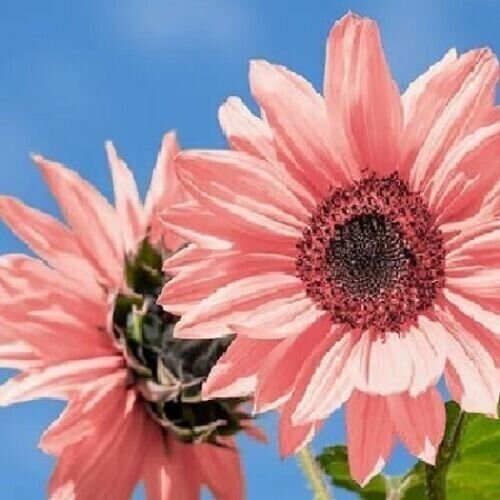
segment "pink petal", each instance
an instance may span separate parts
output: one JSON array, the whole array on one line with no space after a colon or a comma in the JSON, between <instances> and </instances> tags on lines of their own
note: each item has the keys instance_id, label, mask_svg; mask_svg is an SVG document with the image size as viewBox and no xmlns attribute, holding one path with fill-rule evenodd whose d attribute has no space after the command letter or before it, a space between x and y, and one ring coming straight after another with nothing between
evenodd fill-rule
<instances>
[{"instance_id":1,"label":"pink petal","mask_svg":"<svg viewBox=\"0 0 500 500\"><path fill-rule=\"evenodd\" d=\"M218 255L218 252L202 248L193 243L191 243L174 253L166 259L164 261L162 270L168 274L175 274L192 266L197 267L202 260L209 259L214 255Z\"/></svg>"},{"instance_id":2,"label":"pink petal","mask_svg":"<svg viewBox=\"0 0 500 500\"><path fill-rule=\"evenodd\" d=\"M283 339L274 349L268 351L268 355L263 357L261 366L258 372L258 381L254 398L254 411L262 412L280 405L283 400L288 398L294 387L298 375L301 371L306 360L305 353L311 352L316 345L319 338L327 333L331 325L328 316L323 316L300 334Z\"/></svg>"},{"instance_id":3,"label":"pink petal","mask_svg":"<svg viewBox=\"0 0 500 500\"><path fill-rule=\"evenodd\" d=\"M4 290L6 299L20 300L20 298L30 295L41 297L43 293L52 294L59 297L65 310L72 312L88 321L98 321L106 316L106 294L95 280L89 285L82 286L82 282L74 279L74 272L70 275L64 275L46 265L40 260L21 254L7 254L0 257L0 291ZM53 300L42 305L48 309L56 302ZM75 308L75 304L79 305Z\"/></svg>"},{"instance_id":4,"label":"pink petal","mask_svg":"<svg viewBox=\"0 0 500 500\"><path fill-rule=\"evenodd\" d=\"M401 439L412 453L428 463L434 464L438 448L444 434L446 416L443 402L436 388L432 387L414 398L407 393L387 396L387 405L392 421L392 425Z\"/></svg>"},{"instance_id":5,"label":"pink petal","mask_svg":"<svg viewBox=\"0 0 500 500\"><path fill-rule=\"evenodd\" d=\"M460 300L459 307L467 310L467 314L483 324L493 332L500 333L498 326L499 321L500 307L498 296L500 273L500 250L497 242L500 237L500 222L493 219L483 222L473 219L470 228L464 228L461 233L454 237L446 256L446 274L447 284L454 296L454 301Z\"/></svg>"},{"instance_id":6,"label":"pink petal","mask_svg":"<svg viewBox=\"0 0 500 500\"><path fill-rule=\"evenodd\" d=\"M479 215L484 214L488 214L490 218L494 217L498 217L500 214L500 180L496 180L490 187L488 192L485 194L480 211Z\"/></svg>"},{"instance_id":7,"label":"pink petal","mask_svg":"<svg viewBox=\"0 0 500 500\"><path fill-rule=\"evenodd\" d=\"M470 126L474 121L477 111L492 104L492 93L498 77L498 63L492 53L486 49L481 49L464 55L450 67L449 73L441 75L436 83L437 89L429 94L431 101L426 104L431 108L426 110L422 102L422 112L433 118L431 122L424 121L429 125L425 135L421 134L422 142L413 160L410 175L410 185L413 190L419 190L425 187L426 182L430 180L440 165L447 151L470 130ZM408 164L409 159L407 158L402 162Z\"/></svg>"},{"instance_id":8,"label":"pink petal","mask_svg":"<svg viewBox=\"0 0 500 500\"><path fill-rule=\"evenodd\" d=\"M392 78L383 51L377 24L368 19L349 13L336 23L330 33L327 45L324 91L332 135L343 129L350 148L350 169L355 168L354 172L367 167L381 174L387 174L397 169L398 149L402 125L402 110L398 88Z\"/></svg>"},{"instance_id":9,"label":"pink petal","mask_svg":"<svg viewBox=\"0 0 500 500\"><path fill-rule=\"evenodd\" d=\"M258 118L252 114L239 98L231 97L219 108L219 120L226 136L233 149L237 151L241 151L266 160L261 166L266 169L274 176L278 176L287 187L291 190L307 209L312 210L315 205L314 199L301 182L297 181L284 164L279 163L273 133L265 119Z\"/></svg>"},{"instance_id":10,"label":"pink petal","mask_svg":"<svg viewBox=\"0 0 500 500\"><path fill-rule=\"evenodd\" d=\"M100 378L98 385L87 392L79 391L77 396L72 395L70 400L64 410L54 422L46 429L41 438L39 446L45 453L51 454L57 456L61 455L67 447L80 441L94 432L93 410L96 405L106 405L106 398L110 393L112 398L116 391L122 389L125 384L125 380L122 374L116 373Z\"/></svg>"},{"instance_id":11,"label":"pink petal","mask_svg":"<svg viewBox=\"0 0 500 500\"><path fill-rule=\"evenodd\" d=\"M236 247L252 251L285 254L290 256L295 255L297 237L279 235L270 228L260 227L240 218L228 215L223 218L225 223L221 223L221 216L195 202L192 201L173 206L161 214L161 219L164 226L174 232L185 240L193 242L198 246L207 250L226 250Z\"/></svg>"},{"instance_id":12,"label":"pink petal","mask_svg":"<svg viewBox=\"0 0 500 500\"><path fill-rule=\"evenodd\" d=\"M429 209L438 214L437 223L447 222L451 220L464 219L477 213L480 209L485 197L498 177L494 168L484 168L484 166L493 164L500 154L500 122L489 126L480 128L456 144L446 155L442 164L435 174L429 192ZM465 189L457 196L456 189L452 189L454 180L459 174L463 175L465 180L472 181L465 185Z\"/></svg>"},{"instance_id":13,"label":"pink petal","mask_svg":"<svg viewBox=\"0 0 500 500\"><path fill-rule=\"evenodd\" d=\"M11 368L21 370L35 368L39 365L40 361L36 352L30 345L25 342L16 340L9 341L0 343L0 366L3 368ZM8 327L2 324L0 319L0 331L4 332Z\"/></svg>"},{"instance_id":14,"label":"pink petal","mask_svg":"<svg viewBox=\"0 0 500 500\"><path fill-rule=\"evenodd\" d=\"M200 472L201 478L218 500L242 500L244 497L244 480L238 452L234 440L230 438L225 440L224 447L216 447L210 444L202 443L196 446L194 451Z\"/></svg>"},{"instance_id":15,"label":"pink petal","mask_svg":"<svg viewBox=\"0 0 500 500\"><path fill-rule=\"evenodd\" d=\"M341 406L350 396L353 390L353 382L348 369L349 356L351 352L353 343L351 336L337 326L333 326L326 336L329 340L327 349L318 360L311 374L309 383L293 415L293 422L297 424L325 419Z\"/></svg>"},{"instance_id":16,"label":"pink petal","mask_svg":"<svg viewBox=\"0 0 500 500\"><path fill-rule=\"evenodd\" d=\"M447 242L448 251L446 255L446 269L447 277L454 278L465 278L470 276L472 272L481 271L487 271L495 273L499 268L500 250L497 244L500 237L500 220L491 219L484 221L478 220L475 217L471 222L476 222L475 226L469 228L464 227L460 234L454 237L452 241ZM476 281L478 284L482 281Z\"/></svg>"},{"instance_id":17,"label":"pink petal","mask_svg":"<svg viewBox=\"0 0 500 500\"><path fill-rule=\"evenodd\" d=\"M71 481L64 484L59 487L52 492L50 496L50 500L77 500L74 485Z\"/></svg>"},{"instance_id":18,"label":"pink petal","mask_svg":"<svg viewBox=\"0 0 500 500\"><path fill-rule=\"evenodd\" d=\"M493 246L493 242L498 236L500 229L500 221L497 217L489 215L485 216L479 212L476 216L460 221L450 223L442 224L440 228L444 235L444 244L446 251L446 264L447 268L452 267L453 260L459 260L459 266L469 263L476 264L481 257L481 264L495 265L497 262L497 254L493 251L498 249Z\"/></svg>"},{"instance_id":19,"label":"pink petal","mask_svg":"<svg viewBox=\"0 0 500 500\"><path fill-rule=\"evenodd\" d=\"M268 444L269 440L265 431L257 426L254 426L252 420L245 422L243 420L242 425L243 429L247 436L248 436L262 444Z\"/></svg>"},{"instance_id":20,"label":"pink petal","mask_svg":"<svg viewBox=\"0 0 500 500\"><path fill-rule=\"evenodd\" d=\"M294 301L301 300L303 284L298 278L284 274L276 273L267 273L260 275L244 278L222 287L187 312L176 325L175 335L180 338L213 338L233 333L227 325L236 324L243 324L248 320L263 321L275 312L278 317L288 314L289 320L293 320L295 313Z\"/></svg>"},{"instance_id":21,"label":"pink petal","mask_svg":"<svg viewBox=\"0 0 500 500\"><path fill-rule=\"evenodd\" d=\"M203 386L203 397L207 399L219 397L234 397L245 396L251 393L255 390L256 375L265 358L275 347L279 345L280 341L275 339L265 340L256 340L238 336L233 341L227 350L212 370Z\"/></svg>"},{"instance_id":22,"label":"pink petal","mask_svg":"<svg viewBox=\"0 0 500 500\"><path fill-rule=\"evenodd\" d=\"M248 219L258 226L271 227L280 234L298 234L296 230L301 230L309 214L303 206L281 181L278 177L271 174L265 161L243 153L224 151L192 151L182 153L177 160L177 170L183 183L191 194L211 210L221 214L225 212Z\"/></svg>"},{"instance_id":23,"label":"pink petal","mask_svg":"<svg viewBox=\"0 0 500 500\"><path fill-rule=\"evenodd\" d=\"M186 199L186 194L181 185L174 167L174 159L179 152L179 147L176 136L174 132L166 133L163 138L160 151L158 155L155 168L154 168L150 185L145 201L144 207L147 223L150 227L149 235L152 242L157 243L161 238L165 247L172 250L178 248L183 240L171 232L165 230L159 218L159 214L169 207Z\"/></svg>"},{"instance_id":24,"label":"pink petal","mask_svg":"<svg viewBox=\"0 0 500 500\"><path fill-rule=\"evenodd\" d=\"M448 389L453 400L460 404L464 395L464 389L457 372L451 363L447 362L445 369L445 381Z\"/></svg>"},{"instance_id":25,"label":"pink petal","mask_svg":"<svg viewBox=\"0 0 500 500\"><path fill-rule=\"evenodd\" d=\"M423 101L436 97L429 92L425 92L436 82L438 75L442 75L453 66L453 64L457 59L457 50L454 48L448 51L441 60L430 66L428 70L410 83L408 87L401 97L403 108L403 113L405 129L405 133L416 143L416 137L411 137L412 134L425 132L432 123L428 116L421 114L421 107L423 107ZM425 127L418 130L416 126L418 122L422 126L422 120L429 120Z\"/></svg>"},{"instance_id":26,"label":"pink petal","mask_svg":"<svg viewBox=\"0 0 500 500\"><path fill-rule=\"evenodd\" d=\"M410 84L408 88L401 97L403 106L404 118L404 133L402 139L402 144L400 160L400 174L408 180L411 168L419 149L426 138L437 117L444 109L470 68L473 52L461 57L457 63L457 49L450 49L441 60L437 62Z\"/></svg>"},{"instance_id":27,"label":"pink petal","mask_svg":"<svg viewBox=\"0 0 500 500\"><path fill-rule=\"evenodd\" d=\"M275 300L268 304L262 305L263 306L254 312L256 313L251 319L243 321L237 320L228 324L229 328L237 334L258 339L284 338L301 334L313 324L327 317L328 313L318 308L316 304L304 292L300 292L293 296Z\"/></svg>"},{"instance_id":28,"label":"pink petal","mask_svg":"<svg viewBox=\"0 0 500 500\"><path fill-rule=\"evenodd\" d=\"M112 338L106 331L106 318L102 311L97 311L85 301L72 298L61 290L57 291L41 291L37 293L17 295L12 298L0 298L0 306L2 310L2 321L10 335L28 344L43 359L49 363L68 360L113 355L116 351Z\"/></svg>"},{"instance_id":29,"label":"pink petal","mask_svg":"<svg viewBox=\"0 0 500 500\"><path fill-rule=\"evenodd\" d=\"M146 425L150 425L150 420L142 409L135 406L128 410L130 393L126 394L121 388L108 396L103 404L95 407L92 416L94 424L94 433L81 441L67 447L60 456L49 487L49 492L52 493L67 483L73 483L77 498L90 498L98 500L114 499L127 500L139 479L146 449L142 440Z\"/></svg>"},{"instance_id":30,"label":"pink petal","mask_svg":"<svg viewBox=\"0 0 500 500\"><path fill-rule=\"evenodd\" d=\"M498 122L500 119L500 105L499 107L498 105L493 107L489 107L485 110L486 112L484 117L480 117L484 119L480 122L485 126Z\"/></svg>"},{"instance_id":31,"label":"pink petal","mask_svg":"<svg viewBox=\"0 0 500 500\"><path fill-rule=\"evenodd\" d=\"M216 250L229 249L232 245L231 240L238 234L234 228L230 226L220 224L213 212L201 206L196 202L190 201L170 207L160 214L160 220L165 228L174 232L178 237L194 243L198 245L205 250Z\"/></svg>"},{"instance_id":32,"label":"pink petal","mask_svg":"<svg viewBox=\"0 0 500 500\"><path fill-rule=\"evenodd\" d=\"M308 444L323 424L323 420L315 420L304 423L299 423L295 422L294 414L304 396L305 391L309 388L311 376L328 348L331 345L332 339L327 337L316 344L311 351L309 355L306 355L301 369L296 375L293 391L291 395L284 403L280 411L279 428L279 445L280 455L283 457L293 454Z\"/></svg>"},{"instance_id":33,"label":"pink petal","mask_svg":"<svg viewBox=\"0 0 500 500\"><path fill-rule=\"evenodd\" d=\"M467 279L461 280L454 280L449 285L460 285L452 289L447 289L444 294L448 301L455 305L458 309L468 317L471 318L490 332L491 337L499 341L500 337L500 313L496 304L496 310L491 311L488 302L486 306L483 306L480 292L487 293L491 291L487 288L489 282L485 280L485 288L479 288L479 292L475 289L471 292L467 293L467 288L463 284L468 284Z\"/></svg>"},{"instance_id":34,"label":"pink petal","mask_svg":"<svg viewBox=\"0 0 500 500\"><path fill-rule=\"evenodd\" d=\"M92 434L94 430L92 423L87 420L82 421L81 416L81 403L77 403L70 401L60 416L45 431L40 440L39 446L45 453L57 456L61 455L67 447L79 442Z\"/></svg>"},{"instance_id":35,"label":"pink petal","mask_svg":"<svg viewBox=\"0 0 500 500\"><path fill-rule=\"evenodd\" d=\"M70 229L50 216L28 206L13 198L0 196L0 216L15 234L21 239L37 254L51 265L66 275L72 276L77 280L84 283L86 288L96 290L97 286L94 268L85 258L75 236ZM79 273L74 273L75 269L79 269Z\"/></svg>"},{"instance_id":36,"label":"pink petal","mask_svg":"<svg viewBox=\"0 0 500 500\"><path fill-rule=\"evenodd\" d=\"M64 216L74 230L77 239L85 254L105 280L106 284L118 287L123 283L123 268L124 250L116 213L107 201L95 188L85 181L75 172L64 167L60 164L46 160L39 155L33 158L40 168L52 192L56 198Z\"/></svg>"},{"instance_id":37,"label":"pink petal","mask_svg":"<svg viewBox=\"0 0 500 500\"><path fill-rule=\"evenodd\" d=\"M272 65L264 61L260 60L251 62L250 71L250 85L253 96L263 109L267 120L273 132L278 159L286 165L287 169L296 181L304 186L309 194L317 201L323 197L331 185L337 186L345 182L346 177L333 154L336 149L330 147L326 109L323 99L306 80L282 66ZM307 199L302 199L306 206L312 208Z\"/></svg>"},{"instance_id":38,"label":"pink petal","mask_svg":"<svg viewBox=\"0 0 500 500\"><path fill-rule=\"evenodd\" d=\"M67 291L74 290L77 283L49 266L39 259L22 254L6 254L0 256L0 284L5 293L5 297L25 294L29 292L35 292L41 289L46 290L50 289ZM100 300L105 295L101 295Z\"/></svg>"},{"instance_id":39,"label":"pink petal","mask_svg":"<svg viewBox=\"0 0 500 500\"><path fill-rule=\"evenodd\" d=\"M319 427L321 424L316 422L304 424L294 424L292 418L293 409L291 404L285 403L285 407L281 414L279 422L279 432L278 436L279 442L279 451L282 458L296 453L311 442Z\"/></svg>"},{"instance_id":40,"label":"pink petal","mask_svg":"<svg viewBox=\"0 0 500 500\"><path fill-rule=\"evenodd\" d=\"M147 451L143 465L143 475L147 500L199 500L201 484L200 474L193 449L195 445L186 445L177 441L175 437L162 435L158 427L151 425L144 439L144 446Z\"/></svg>"},{"instance_id":41,"label":"pink petal","mask_svg":"<svg viewBox=\"0 0 500 500\"><path fill-rule=\"evenodd\" d=\"M160 443L151 440L150 448L147 453L144 462L144 470L143 474L147 500L163 499L168 500L174 500L175 498L172 491L173 487L173 482L163 448L164 445L162 436L159 432L155 439Z\"/></svg>"},{"instance_id":42,"label":"pink petal","mask_svg":"<svg viewBox=\"0 0 500 500\"><path fill-rule=\"evenodd\" d=\"M392 428L390 414L387 407L385 398L381 396L371 396L355 391L347 403L346 410L346 422L349 465L351 476L362 486L368 483L370 479L382 470L392 449L394 440L394 432Z\"/></svg>"},{"instance_id":43,"label":"pink petal","mask_svg":"<svg viewBox=\"0 0 500 500\"><path fill-rule=\"evenodd\" d=\"M295 414L306 392L310 388L311 379L321 361L330 348L334 340L331 335L323 335L304 358L302 368L297 373L292 394L286 401L282 407L279 423L279 437L280 455L285 456L295 452L307 444L314 436L321 426L323 422L322 420L313 420L306 423L296 422Z\"/></svg>"},{"instance_id":44,"label":"pink petal","mask_svg":"<svg viewBox=\"0 0 500 500\"><path fill-rule=\"evenodd\" d=\"M273 142L273 135L271 129L265 121L255 116L251 112L238 97L230 97L219 107L219 120L222 128L232 148L237 151L241 151L266 160L271 161L276 160L276 154Z\"/></svg>"},{"instance_id":45,"label":"pink petal","mask_svg":"<svg viewBox=\"0 0 500 500\"><path fill-rule=\"evenodd\" d=\"M168 310L176 314L182 314L219 288L239 279L254 275L258 275L268 272L280 272L292 274L295 272L295 262L293 258L276 254L259 254L245 253L238 251L228 251L226 252L210 252L205 258L201 257L196 264L191 264L189 268L179 274L166 283L158 300Z\"/></svg>"},{"instance_id":46,"label":"pink petal","mask_svg":"<svg viewBox=\"0 0 500 500\"><path fill-rule=\"evenodd\" d=\"M448 302L445 308L448 313L452 315L457 323L462 326L465 331L479 341L492 358L496 366L500 369L500 331L498 315L495 315L486 311L479 306L459 295L446 290L445 295Z\"/></svg>"},{"instance_id":47,"label":"pink petal","mask_svg":"<svg viewBox=\"0 0 500 500\"><path fill-rule=\"evenodd\" d=\"M109 140L106 144L106 149L111 170L114 190L116 211L122 232L126 253L132 253L136 251L138 245L145 235L145 224L143 211L136 183L133 174L122 159L118 155L112 143Z\"/></svg>"},{"instance_id":48,"label":"pink petal","mask_svg":"<svg viewBox=\"0 0 500 500\"><path fill-rule=\"evenodd\" d=\"M463 409L467 411L489 414L495 414L500 394L500 373L492 357L481 342L458 322L451 309L444 303L436 307L436 313L443 324L449 332L447 343L447 356L450 364L454 369L462 387L463 393L460 403Z\"/></svg>"},{"instance_id":49,"label":"pink petal","mask_svg":"<svg viewBox=\"0 0 500 500\"><path fill-rule=\"evenodd\" d=\"M0 387L0 405L4 406L40 397L53 397L58 398L69 391L83 388L86 383L93 383L95 379L123 368L123 359L119 356L112 356L92 359L84 359L60 363L55 365L31 370L12 379Z\"/></svg>"},{"instance_id":50,"label":"pink petal","mask_svg":"<svg viewBox=\"0 0 500 500\"><path fill-rule=\"evenodd\" d=\"M353 348L349 364L349 369L355 385L360 390L367 393L385 395L409 391L410 395L415 396L429 387L436 384L443 372L446 358L446 344L447 332L439 322L421 316L417 327L410 327L407 331L400 334L394 333L387 333L384 339L380 338L372 339L367 332L363 333L357 343Z\"/></svg>"}]
</instances>

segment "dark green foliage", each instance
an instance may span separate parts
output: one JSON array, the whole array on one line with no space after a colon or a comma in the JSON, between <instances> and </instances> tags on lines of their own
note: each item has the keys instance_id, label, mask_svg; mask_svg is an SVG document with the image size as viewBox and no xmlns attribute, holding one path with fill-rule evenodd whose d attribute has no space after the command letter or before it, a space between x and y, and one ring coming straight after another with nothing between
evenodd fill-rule
<instances>
[{"instance_id":1,"label":"dark green foliage","mask_svg":"<svg viewBox=\"0 0 500 500\"><path fill-rule=\"evenodd\" d=\"M435 468L420 461L403 477L391 478L381 475L376 476L363 488L350 478L347 461L347 452L345 446L326 447L317 459L323 470L335 486L355 493L362 499L378 500L386 498L389 492L398 492L397 498L403 500L443 499L456 500L497 500L500 496L500 424L498 420L474 414L464 414L455 402L448 402L446 406L447 422L445 435L439 450Z\"/></svg>"}]
</instances>

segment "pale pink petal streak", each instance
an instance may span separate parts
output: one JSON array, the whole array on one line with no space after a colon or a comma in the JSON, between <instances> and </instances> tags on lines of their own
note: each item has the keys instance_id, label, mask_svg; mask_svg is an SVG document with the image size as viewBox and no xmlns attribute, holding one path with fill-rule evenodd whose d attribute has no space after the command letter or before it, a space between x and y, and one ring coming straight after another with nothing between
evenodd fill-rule
<instances>
[{"instance_id":1,"label":"pale pink petal streak","mask_svg":"<svg viewBox=\"0 0 500 500\"><path fill-rule=\"evenodd\" d=\"M426 99L433 99L426 104L431 108L421 112L427 112L433 119L422 118L428 127L425 135L420 132L420 146L413 157L410 175L410 187L415 190L423 189L428 181L432 179L433 174L438 171L446 153L455 143L471 131L472 126L478 126L474 121L478 112L493 104L492 98L495 86L498 79L498 63L491 51L484 49L472 51L464 55L455 62L450 63L445 72L436 76L436 81L428 84L438 86L434 92L423 93ZM404 158L402 163L409 162L411 158Z\"/></svg>"},{"instance_id":2,"label":"pale pink petal streak","mask_svg":"<svg viewBox=\"0 0 500 500\"><path fill-rule=\"evenodd\" d=\"M251 61L250 70L250 83L252 94L263 110L273 133L278 160L282 162L293 178L307 190L307 195L301 192L301 201L309 208L326 194L329 187L341 185L347 179L337 160L335 148L330 146L327 115L324 100L305 79L282 66L274 65L262 60Z\"/></svg>"},{"instance_id":3,"label":"pale pink petal streak","mask_svg":"<svg viewBox=\"0 0 500 500\"><path fill-rule=\"evenodd\" d=\"M247 277L220 288L184 314L175 329L175 335L182 338L214 338L233 333L228 325L248 323L250 327L258 325L259 317L261 321L274 319L278 320L287 315L289 320L293 320L297 315L294 302L303 303L305 299L301 281L293 276L279 273L267 273L260 275ZM287 336L283 331L268 333L270 337L277 336ZM164 305L168 311L168 304Z\"/></svg>"},{"instance_id":4,"label":"pale pink petal streak","mask_svg":"<svg viewBox=\"0 0 500 500\"><path fill-rule=\"evenodd\" d=\"M444 434L446 416L444 409L444 404L436 388L432 387L415 397L410 396L407 392L387 397L387 404L393 427L410 452L428 463L434 464L438 448Z\"/></svg>"},{"instance_id":5,"label":"pale pink petal streak","mask_svg":"<svg viewBox=\"0 0 500 500\"><path fill-rule=\"evenodd\" d=\"M144 208L146 218L146 222L149 227L149 237L152 242L156 243L161 240L167 249L175 250L183 243L183 239L169 231L166 231L161 222L159 215L167 208L183 201L187 198L175 170L174 160L180 150L175 133L170 131L163 138L161 146L153 172L149 189L145 199Z\"/></svg>"},{"instance_id":6,"label":"pale pink petal streak","mask_svg":"<svg viewBox=\"0 0 500 500\"><path fill-rule=\"evenodd\" d=\"M232 438L223 439L223 447L217 447L207 443L202 443L196 446L193 450L193 454L196 458L202 481L206 484L218 500L243 500L244 496L244 480L238 451L235 443Z\"/></svg>"},{"instance_id":7,"label":"pale pink petal streak","mask_svg":"<svg viewBox=\"0 0 500 500\"><path fill-rule=\"evenodd\" d=\"M350 354L354 343L351 336L340 327L334 326L323 333L325 340L329 340L329 348L319 360L310 376L310 381L292 417L295 424L325 419L348 399L353 390L353 380L347 368Z\"/></svg>"},{"instance_id":8,"label":"pale pink petal streak","mask_svg":"<svg viewBox=\"0 0 500 500\"><path fill-rule=\"evenodd\" d=\"M51 397L60 398L72 391L84 389L86 383L93 383L96 379L121 369L123 364L122 358L118 356L98 357L94 359L82 359L45 367L31 369L22 374L17 376L0 386L0 405L4 406L39 397Z\"/></svg>"},{"instance_id":9,"label":"pale pink petal streak","mask_svg":"<svg viewBox=\"0 0 500 500\"><path fill-rule=\"evenodd\" d=\"M454 379L454 387L461 387L462 393L460 403L464 410L489 414L496 414L497 406L500 395L500 373L494 362L492 356L478 338L463 327L451 308L444 303L436 308L437 316L450 333L447 340L447 356L449 363L453 370L447 370L448 374Z\"/></svg>"},{"instance_id":10,"label":"pale pink petal streak","mask_svg":"<svg viewBox=\"0 0 500 500\"><path fill-rule=\"evenodd\" d=\"M75 235L69 228L52 217L26 205L12 197L0 196L0 217L20 239L21 239L37 254L49 264L65 274L73 276L75 280L82 282L88 288L95 288L95 269L85 258Z\"/></svg>"},{"instance_id":11,"label":"pale pink petal streak","mask_svg":"<svg viewBox=\"0 0 500 500\"><path fill-rule=\"evenodd\" d=\"M207 379L203 385L203 398L226 397L237 397L250 395L255 389L257 373L261 366L266 356L278 345L280 341L275 339L263 340L256 340L247 338L243 336L237 336L215 366L211 371Z\"/></svg>"},{"instance_id":12,"label":"pale pink petal streak","mask_svg":"<svg viewBox=\"0 0 500 500\"><path fill-rule=\"evenodd\" d=\"M295 266L293 258L276 254L245 253L237 251L219 252L210 252L211 258L200 258L196 264L192 264L169 281L163 288L158 302L165 305L166 309L176 314L183 314L206 297L221 287L227 285L233 281L257 274L268 272L280 272L294 274Z\"/></svg>"},{"instance_id":13,"label":"pale pink petal streak","mask_svg":"<svg viewBox=\"0 0 500 500\"><path fill-rule=\"evenodd\" d=\"M130 404L133 393L125 393L124 388L118 388L99 405L93 408L91 417L94 424L94 433L66 448L61 453L49 487L50 494L68 483L73 483L77 498L92 498L98 500L113 498L119 500L128 500L140 476L143 459L146 449L143 445L142 438L145 426L150 424L149 417L135 404Z\"/></svg>"},{"instance_id":14,"label":"pale pink petal streak","mask_svg":"<svg viewBox=\"0 0 500 500\"><path fill-rule=\"evenodd\" d=\"M394 332L387 333L385 338L378 337L373 338L366 332L361 336L353 348L348 364L348 369L352 376L356 387L360 390L372 394L387 395L407 391L412 395L418 394L437 382L443 373L446 355L445 331L439 322L429 320L425 316L421 316L417 327L412 327L400 335Z\"/></svg>"},{"instance_id":15,"label":"pale pink petal streak","mask_svg":"<svg viewBox=\"0 0 500 500\"><path fill-rule=\"evenodd\" d=\"M131 253L135 251L139 242L144 238L145 230L145 224L144 215L136 183L133 174L122 159L118 155L112 143L109 140L106 144L106 150L112 175L113 184L117 217L120 223L126 252Z\"/></svg>"},{"instance_id":16,"label":"pale pink petal streak","mask_svg":"<svg viewBox=\"0 0 500 500\"><path fill-rule=\"evenodd\" d=\"M295 386L296 379L304 366L305 354L312 352L318 343L318 339L326 335L330 328L330 322L328 316L322 316L301 334L284 339L263 358L258 374L258 381L254 396L254 410L259 412L274 408L280 405L289 397Z\"/></svg>"},{"instance_id":17,"label":"pale pink petal streak","mask_svg":"<svg viewBox=\"0 0 500 500\"><path fill-rule=\"evenodd\" d=\"M370 396L356 390L347 403L346 410L346 424L349 466L351 475L357 482L363 486L375 475L382 470L392 449L394 441L394 431L392 427L390 414L384 397L376 395Z\"/></svg>"},{"instance_id":18,"label":"pale pink petal streak","mask_svg":"<svg viewBox=\"0 0 500 500\"><path fill-rule=\"evenodd\" d=\"M64 167L60 164L45 159L39 156L33 158L40 168L52 192L56 198L64 216L74 231L76 237L85 254L105 281L106 285L117 287L121 286L123 279L123 273L124 247L116 213L110 204L94 187L84 180L75 172Z\"/></svg>"},{"instance_id":19,"label":"pale pink petal streak","mask_svg":"<svg viewBox=\"0 0 500 500\"><path fill-rule=\"evenodd\" d=\"M210 203L209 208L223 208L234 214L245 215L257 225L271 224L279 232L289 233L288 227L301 229L308 217L308 213L290 190L276 177L270 174L267 168L261 166L265 161L244 153L219 151L192 151L183 153L178 157L177 168L180 176L187 189L203 204Z\"/></svg>"},{"instance_id":20,"label":"pale pink petal streak","mask_svg":"<svg viewBox=\"0 0 500 500\"><path fill-rule=\"evenodd\" d=\"M343 133L342 141L347 141L350 151L345 151L347 165L355 177L359 177L359 171L368 168L380 174L390 173L397 168L400 136L402 129L402 109L398 87L391 76L383 51L377 25L374 21L349 13L336 23L330 33L327 45L325 71L324 90L332 137Z\"/></svg>"},{"instance_id":21,"label":"pale pink petal streak","mask_svg":"<svg viewBox=\"0 0 500 500\"><path fill-rule=\"evenodd\" d=\"M220 106L218 115L221 126L232 148L237 151L241 151L273 162L276 160L276 154L273 142L273 137L271 129L265 121L252 114L251 112L238 97L230 97Z\"/></svg>"}]
</instances>

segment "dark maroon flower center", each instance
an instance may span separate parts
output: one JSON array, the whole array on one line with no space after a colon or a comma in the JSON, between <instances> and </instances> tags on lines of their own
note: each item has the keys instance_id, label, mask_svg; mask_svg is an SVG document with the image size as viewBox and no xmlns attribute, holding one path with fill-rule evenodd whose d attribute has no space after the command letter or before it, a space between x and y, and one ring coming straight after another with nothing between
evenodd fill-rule
<instances>
[{"instance_id":1,"label":"dark maroon flower center","mask_svg":"<svg viewBox=\"0 0 500 500\"><path fill-rule=\"evenodd\" d=\"M297 245L298 253L296 264L298 276L305 282L308 295L322 308L330 312L333 323L345 323L354 328L367 329L383 334L388 331L400 331L403 324L416 319L419 313L430 307L444 283L444 252L442 236L418 193L410 192L408 185L395 174L383 178L372 175L347 188L334 189L317 208Z\"/></svg>"}]
</instances>

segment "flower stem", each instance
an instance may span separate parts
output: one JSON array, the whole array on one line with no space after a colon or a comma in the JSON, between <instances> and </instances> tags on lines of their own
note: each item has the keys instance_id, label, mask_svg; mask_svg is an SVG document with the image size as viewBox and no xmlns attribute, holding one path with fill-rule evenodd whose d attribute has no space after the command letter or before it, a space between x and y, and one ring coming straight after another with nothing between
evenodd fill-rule
<instances>
[{"instance_id":1,"label":"flower stem","mask_svg":"<svg viewBox=\"0 0 500 500\"><path fill-rule=\"evenodd\" d=\"M325 482L322 473L315 460L314 456L310 447L306 446L297 453L297 458L301 469L308 482L311 489L314 495L314 500L333 500L333 497L330 492L328 487Z\"/></svg>"},{"instance_id":2,"label":"flower stem","mask_svg":"<svg viewBox=\"0 0 500 500\"><path fill-rule=\"evenodd\" d=\"M452 429L447 439L443 441L440 447L436 459L435 467L426 463L425 467L425 474L426 496L427 500L446 500L446 476L449 466L455 455L466 424L466 413L460 412L452 423Z\"/></svg>"}]
</instances>

